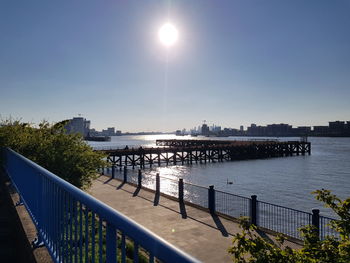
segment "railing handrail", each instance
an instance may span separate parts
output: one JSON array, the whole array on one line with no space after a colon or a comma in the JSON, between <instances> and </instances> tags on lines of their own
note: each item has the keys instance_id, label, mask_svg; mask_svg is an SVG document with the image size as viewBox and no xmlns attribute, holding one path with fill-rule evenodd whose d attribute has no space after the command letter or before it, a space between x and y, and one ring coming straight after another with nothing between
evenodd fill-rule
<instances>
[{"instance_id":1,"label":"railing handrail","mask_svg":"<svg viewBox=\"0 0 350 263\"><path fill-rule=\"evenodd\" d=\"M139 243L144 248L152 252L155 257L165 261L178 262L197 262L199 261L185 253L137 223L104 203L100 201L59 177L32 161L21 155L9 148L7 148L5 153L14 155L19 159L28 164L38 171L39 173L55 183L70 194L79 201L85 205L91 210L99 214L102 218L110 223L119 230L123 231L130 237L136 241L141 242ZM167 258L164 258L165 254Z\"/></svg>"},{"instance_id":2,"label":"railing handrail","mask_svg":"<svg viewBox=\"0 0 350 263\"><path fill-rule=\"evenodd\" d=\"M333 218L326 216L321 215L318 217L322 218L335 221L335 220L339 220L340 219Z\"/></svg>"},{"instance_id":3,"label":"railing handrail","mask_svg":"<svg viewBox=\"0 0 350 263\"><path fill-rule=\"evenodd\" d=\"M165 176L161 176L159 177L170 181L172 181L178 183L178 180L174 179L175 178L170 178Z\"/></svg>"},{"instance_id":4,"label":"railing handrail","mask_svg":"<svg viewBox=\"0 0 350 263\"><path fill-rule=\"evenodd\" d=\"M274 206L280 208L291 210L296 212L301 213L307 214L311 216L312 214L308 212L296 209L283 206L274 204L267 202L259 200L257 200L258 203L262 203L267 205ZM333 218L332 220L334 220Z\"/></svg>"},{"instance_id":5,"label":"railing handrail","mask_svg":"<svg viewBox=\"0 0 350 263\"><path fill-rule=\"evenodd\" d=\"M184 185L189 185L204 189L208 190L210 188L203 186L192 183L186 182L184 180L183 184L184 182Z\"/></svg>"},{"instance_id":6,"label":"railing handrail","mask_svg":"<svg viewBox=\"0 0 350 263\"><path fill-rule=\"evenodd\" d=\"M251 200L249 199L251 198L243 196L235 194L229 193L230 192L226 192L219 190L215 189L215 192L218 192L223 194L227 194L228 195L237 197L242 198L247 200Z\"/></svg>"}]
</instances>

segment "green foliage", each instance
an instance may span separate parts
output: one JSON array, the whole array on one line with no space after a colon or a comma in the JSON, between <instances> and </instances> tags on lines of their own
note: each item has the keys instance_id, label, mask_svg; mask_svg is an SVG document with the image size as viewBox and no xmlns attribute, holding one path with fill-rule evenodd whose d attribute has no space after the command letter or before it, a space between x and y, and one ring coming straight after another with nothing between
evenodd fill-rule
<instances>
[{"instance_id":1,"label":"green foliage","mask_svg":"<svg viewBox=\"0 0 350 263\"><path fill-rule=\"evenodd\" d=\"M65 121L51 125L44 121L39 124L39 127L33 127L32 125L18 121L9 121L3 121L0 125L0 147L8 147L21 154L69 182L80 188L86 188L90 186L92 181L96 176L96 169L105 165L103 159L104 155L93 151L92 148L85 143L81 135L77 134L66 134L64 127L66 123Z\"/></svg>"},{"instance_id":2,"label":"green foliage","mask_svg":"<svg viewBox=\"0 0 350 263\"><path fill-rule=\"evenodd\" d=\"M106 236L107 236L106 224L101 218L91 211L90 211L76 203L71 204L65 203L63 209L70 212L68 216L61 215L59 219L59 228L61 233L56 241L60 251L67 251L67 254L63 257L63 262L68 261L68 258L73 258L77 255L82 255L82 262L97 262L101 255L102 259L102 262L106 262L107 244ZM124 246L126 263L130 263L134 262L135 251L134 242L126 236L124 245L121 241L122 237L122 233L118 231L115 237L117 240L117 245L116 249L117 255L117 263L122 263L122 247ZM138 263L149 263L149 254L140 245L138 248ZM101 236L99 230L99 223L102 222ZM102 245L100 247L100 240ZM86 252L86 246L88 249Z\"/></svg>"},{"instance_id":3,"label":"green foliage","mask_svg":"<svg viewBox=\"0 0 350 263\"><path fill-rule=\"evenodd\" d=\"M350 261L350 198L343 201L338 198L329 191L322 189L314 192L316 199L324 202L326 207L330 207L338 215L340 219L331 221L330 227L340 233L340 239L328 236L324 240L320 240L316 230L313 226L309 226L299 229L304 239L303 248L296 250L284 245L285 238L282 236L277 236L277 244L270 243L263 238L257 235L256 230L256 226L250 224L246 218L241 219L240 225L242 232L235 235L233 239L233 246L228 250L232 257L234 262L241 263L262 263L266 262L275 263L349 263Z\"/></svg>"}]
</instances>

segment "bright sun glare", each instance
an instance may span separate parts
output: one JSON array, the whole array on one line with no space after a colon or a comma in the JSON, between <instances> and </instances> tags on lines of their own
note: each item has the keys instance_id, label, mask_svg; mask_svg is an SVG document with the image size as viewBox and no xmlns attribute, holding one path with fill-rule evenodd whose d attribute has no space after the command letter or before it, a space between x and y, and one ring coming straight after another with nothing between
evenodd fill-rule
<instances>
[{"instance_id":1,"label":"bright sun glare","mask_svg":"<svg viewBox=\"0 0 350 263\"><path fill-rule=\"evenodd\" d=\"M177 42L178 36L178 31L175 26L170 23L165 23L167 24L162 25L158 32L158 36L160 41L163 45L168 46L168 47L173 45Z\"/></svg>"}]
</instances>

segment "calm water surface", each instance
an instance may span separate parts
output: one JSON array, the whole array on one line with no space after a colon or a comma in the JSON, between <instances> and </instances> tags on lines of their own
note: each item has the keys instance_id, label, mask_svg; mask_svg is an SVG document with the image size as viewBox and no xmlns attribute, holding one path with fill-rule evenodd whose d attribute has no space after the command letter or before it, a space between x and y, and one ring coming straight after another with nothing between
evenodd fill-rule
<instances>
[{"instance_id":1,"label":"calm water surface","mask_svg":"<svg viewBox=\"0 0 350 263\"><path fill-rule=\"evenodd\" d=\"M331 190L341 198L350 197L350 138L308 138L312 146L312 155L276 158L270 159L238 161L219 163L196 164L180 166L157 167L152 169L146 168L144 174L151 177L158 173L169 178L183 178L185 182L206 186L214 185L216 189L248 197L256 193L259 200L310 212L314 208L320 208L323 215L333 215L328 209L323 208L321 204L315 200L311 192L323 188ZM137 147L155 146L155 139L194 139L190 137L177 137L173 135L148 135L144 136L126 136L112 137L111 142L88 142L94 147L117 147L122 148L127 145ZM246 140L251 138L245 137L228 137L223 140ZM299 138L276 138L280 140L299 140ZM227 180L233 181L233 184L227 184ZM222 138L209 138L213 140ZM137 169L130 171L136 173Z\"/></svg>"}]
</instances>

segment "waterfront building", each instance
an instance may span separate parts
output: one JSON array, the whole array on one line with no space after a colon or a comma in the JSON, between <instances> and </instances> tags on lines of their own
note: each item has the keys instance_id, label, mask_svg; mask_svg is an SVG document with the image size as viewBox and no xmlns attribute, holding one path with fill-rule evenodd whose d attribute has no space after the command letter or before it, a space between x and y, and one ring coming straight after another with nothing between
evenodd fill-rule
<instances>
[{"instance_id":1,"label":"waterfront building","mask_svg":"<svg viewBox=\"0 0 350 263\"><path fill-rule=\"evenodd\" d=\"M104 136L115 136L115 129L114 127L110 127L106 129L104 129L102 130L101 135Z\"/></svg>"},{"instance_id":2,"label":"waterfront building","mask_svg":"<svg viewBox=\"0 0 350 263\"><path fill-rule=\"evenodd\" d=\"M82 117L74 117L73 119L69 120L65 127L68 134L79 133L83 136L85 137L89 135L90 127L91 122Z\"/></svg>"},{"instance_id":3,"label":"waterfront building","mask_svg":"<svg viewBox=\"0 0 350 263\"><path fill-rule=\"evenodd\" d=\"M293 128L292 131L292 135L295 136L309 136L311 133L311 127L307 126L300 126L296 128Z\"/></svg>"},{"instance_id":4,"label":"waterfront building","mask_svg":"<svg viewBox=\"0 0 350 263\"><path fill-rule=\"evenodd\" d=\"M333 122L329 122L329 134L335 136L336 136L344 134L345 130L345 122L343 121L335 121Z\"/></svg>"}]
</instances>

